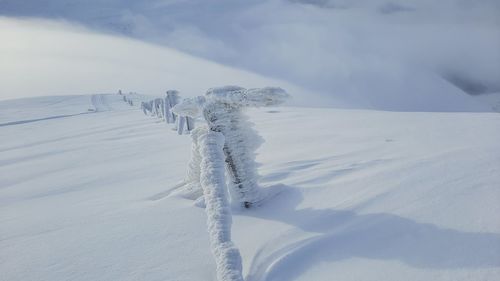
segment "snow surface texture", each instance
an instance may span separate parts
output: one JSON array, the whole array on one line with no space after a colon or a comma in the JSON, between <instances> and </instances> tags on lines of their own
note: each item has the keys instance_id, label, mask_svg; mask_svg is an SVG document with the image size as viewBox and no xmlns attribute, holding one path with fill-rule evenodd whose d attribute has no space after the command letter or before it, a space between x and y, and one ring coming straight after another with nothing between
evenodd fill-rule
<instances>
[{"instance_id":1,"label":"snow surface texture","mask_svg":"<svg viewBox=\"0 0 500 281\"><path fill-rule=\"evenodd\" d=\"M436 280L441 281L500 280L500 150L500 115L496 113L425 113L299 108L284 107L246 110L247 114L266 143L258 148L257 162L263 190L280 190L277 195L258 208L246 210L233 209L232 239L240 250L245 280L341 281L421 281ZM103 100L112 110L92 112L91 96L65 96L1 101L0 109L0 280L66 281L109 280L161 280L184 281L216 280L216 265L211 253L204 209L192 207L192 201L170 195L184 178L192 144L188 136L179 136L162 121L143 115L134 97L134 108L123 102L119 95L103 95Z\"/></svg>"},{"instance_id":2,"label":"snow surface texture","mask_svg":"<svg viewBox=\"0 0 500 281\"><path fill-rule=\"evenodd\" d=\"M231 240L231 214L229 202L227 198L227 191L225 173L225 158L223 150L225 141L222 133L209 130L207 127L203 127L198 131L202 131L199 136L199 149L202 156L201 167L201 185L203 189L206 207L208 229L212 251L216 261L218 281L243 281L242 270L242 260L239 252Z\"/></svg>"}]
</instances>

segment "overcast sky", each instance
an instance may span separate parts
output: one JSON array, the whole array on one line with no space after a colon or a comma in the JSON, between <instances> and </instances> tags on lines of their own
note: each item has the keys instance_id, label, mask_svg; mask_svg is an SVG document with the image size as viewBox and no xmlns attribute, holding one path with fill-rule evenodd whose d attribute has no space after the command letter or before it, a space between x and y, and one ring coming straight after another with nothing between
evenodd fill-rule
<instances>
[{"instance_id":1,"label":"overcast sky","mask_svg":"<svg viewBox=\"0 0 500 281\"><path fill-rule=\"evenodd\" d=\"M59 0L0 0L0 15L11 17L38 17L79 23L98 32L114 33L170 47L220 63L293 82L300 86L314 91L347 95L353 99L374 88L394 96L406 88L424 83L428 86L420 91L441 90L433 85L432 76L442 77L479 92L500 92L500 16L500 0L392 0L292 0L288 1L208 0L178 0L126 1L110 0L106 1L88 0L65 1Z\"/></svg>"}]
</instances>

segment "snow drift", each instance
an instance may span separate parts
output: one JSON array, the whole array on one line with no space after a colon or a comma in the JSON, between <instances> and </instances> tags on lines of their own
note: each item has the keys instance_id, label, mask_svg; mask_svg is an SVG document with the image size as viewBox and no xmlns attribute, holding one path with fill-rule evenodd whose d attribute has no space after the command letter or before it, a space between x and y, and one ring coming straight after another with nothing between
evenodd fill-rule
<instances>
[{"instance_id":1,"label":"snow drift","mask_svg":"<svg viewBox=\"0 0 500 281\"><path fill-rule=\"evenodd\" d=\"M262 176L259 183L264 189L281 191L268 203L250 211L233 210L231 237L241 253L244 278L249 281L294 280L331 280L332 276L347 281L410 280L466 281L479 280L496 281L500 275L500 206L499 173L500 114L492 113L411 113L280 107L251 110L247 113L266 142L257 151L258 171ZM0 270L5 280L175 280L184 281L215 280L216 274L206 227L206 214L202 208L193 207L192 201L170 194L184 178L191 151L189 137L176 135L164 122L143 115L138 106L132 108L116 95L43 97L0 102ZM93 101L110 110L87 113Z\"/></svg>"}]
</instances>

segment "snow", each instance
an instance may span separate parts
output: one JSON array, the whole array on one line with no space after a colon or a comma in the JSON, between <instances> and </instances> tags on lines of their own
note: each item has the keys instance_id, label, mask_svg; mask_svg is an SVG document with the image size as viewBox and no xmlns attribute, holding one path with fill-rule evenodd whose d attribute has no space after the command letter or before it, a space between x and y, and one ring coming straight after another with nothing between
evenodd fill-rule
<instances>
[{"instance_id":1,"label":"snow","mask_svg":"<svg viewBox=\"0 0 500 281\"><path fill-rule=\"evenodd\" d=\"M248 115L265 142L257 151L258 173L262 176L259 184L264 191L275 196L252 209L233 208L231 237L241 254L244 278L248 281L267 280L498 280L500 276L500 159L500 115L496 113L387 112L381 111L285 107L247 110ZM216 280L216 264L211 252L205 209L193 206L193 200L174 195L185 177L191 155L190 136L175 134L170 124L143 114L139 108L140 102L131 107L118 95L43 97L0 102L0 280L170 280L183 281Z\"/></svg>"}]
</instances>

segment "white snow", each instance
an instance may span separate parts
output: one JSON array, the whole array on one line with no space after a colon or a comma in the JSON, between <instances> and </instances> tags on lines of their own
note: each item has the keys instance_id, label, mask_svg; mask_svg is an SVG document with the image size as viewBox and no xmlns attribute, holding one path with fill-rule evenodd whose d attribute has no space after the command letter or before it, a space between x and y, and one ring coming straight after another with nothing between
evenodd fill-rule
<instances>
[{"instance_id":1,"label":"white snow","mask_svg":"<svg viewBox=\"0 0 500 281\"><path fill-rule=\"evenodd\" d=\"M232 209L232 239L241 253L244 279L248 281L275 280L385 280L390 281L409 280L499 280L500 273L500 115L496 113L429 113L299 108L286 107L248 110L250 119L265 142L258 150L260 185L268 192L276 195L252 210ZM86 96L82 95L0 101L0 280L166 280L185 281L216 280L216 263L212 256L204 209L193 206L193 201L171 194L184 179L190 158L191 141L189 136L179 136L163 121L144 115L138 106L130 107L117 95Z\"/></svg>"}]
</instances>

